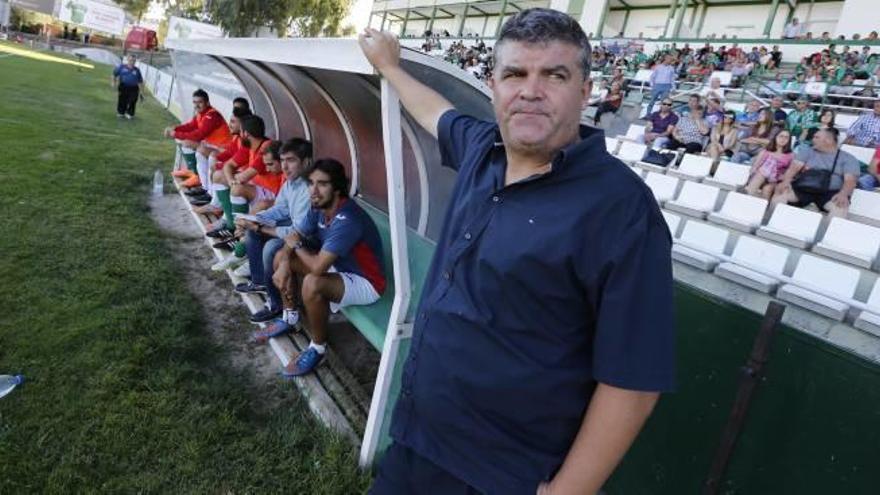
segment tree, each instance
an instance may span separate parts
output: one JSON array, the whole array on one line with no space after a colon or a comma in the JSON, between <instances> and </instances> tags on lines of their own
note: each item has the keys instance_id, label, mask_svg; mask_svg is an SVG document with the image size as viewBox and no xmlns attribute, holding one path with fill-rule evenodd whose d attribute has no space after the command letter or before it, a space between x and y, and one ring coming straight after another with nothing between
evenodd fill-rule
<instances>
[{"instance_id":1,"label":"tree","mask_svg":"<svg viewBox=\"0 0 880 495\"><path fill-rule=\"evenodd\" d=\"M148 10L151 0L117 0L116 3L135 18L139 24L139 22L144 14Z\"/></svg>"},{"instance_id":2,"label":"tree","mask_svg":"<svg viewBox=\"0 0 880 495\"><path fill-rule=\"evenodd\" d=\"M296 35L309 37L324 36L335 36L339 34L341 22L350 8L351 0L214 0L209 3L208 10L212 18L229 36L240 37L252 36L260 27L271 27L280 37L287 35L291 27Z\"/></svg>"}]
</instances>

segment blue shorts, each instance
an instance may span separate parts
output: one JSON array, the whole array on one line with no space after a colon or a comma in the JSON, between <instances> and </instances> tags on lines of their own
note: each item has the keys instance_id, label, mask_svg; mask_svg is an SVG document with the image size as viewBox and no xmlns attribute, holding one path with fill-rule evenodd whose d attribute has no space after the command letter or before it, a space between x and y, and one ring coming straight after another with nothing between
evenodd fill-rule
<instances>
[{"instance_id":1,"label":"blue shorts","mask_svg":"<svg viewBox=\"0 0 880 495\"><path fill-rule=\"evenodd\" d=\"M380 464L376 478L368 493L374 495L476 495L480 492L418 454L406 447L394 442L387 450Z\"/></svg>"}]
</instances>

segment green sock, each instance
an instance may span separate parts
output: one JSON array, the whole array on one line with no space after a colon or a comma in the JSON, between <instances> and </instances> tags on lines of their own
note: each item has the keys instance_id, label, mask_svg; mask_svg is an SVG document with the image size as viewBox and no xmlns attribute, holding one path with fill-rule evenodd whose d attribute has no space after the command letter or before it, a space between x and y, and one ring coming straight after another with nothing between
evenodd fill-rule
<instances>
[{"instance_id":1,"label":"green sock","mask_svg":"<svg viewBox=\"0 0 880 495\"><path fill-rule=\"evenodd\" d=\"M230 230L234 230L234 213L240 213L247 214L249 211L249 206L246 202L242 204L232 203L231 206L231 214L226 218L227 222L227 226Z\"/></svg>"},{"instance_id":2,"label":"green sock","mask_svg":"<svg viewBox=\"0 0 880 495\"><path fill-rule=\"evenodd\" d=\"M246 254L246 247L244 242L239 241L234 244L233 253L237 258L243 258Z\"/></svg>"},{"instance_id":3,"label":"green sock","mask_svg":"<svg viewBox=\"0 0 880 495\"><path fill-rule=\"evenodd\" d=\"M197 164L196 157L195 153L182 153L183 158L186 165L189 170L195 173L197 170Z\"/></svg>"},{"instance_id":4,"label":"green sock","mask_svg":"<svg viewBox=\"0 0 880 495\"><path fill-rule=\"evenodd\" d=\"M219 187L215 187L215 193L217 197L221 207L224 213L224 217L228 228L231 224L230 220L233 216L232 206L230 198L230 190L227 188L220 189Z\"/></svg>"}]
</instances>

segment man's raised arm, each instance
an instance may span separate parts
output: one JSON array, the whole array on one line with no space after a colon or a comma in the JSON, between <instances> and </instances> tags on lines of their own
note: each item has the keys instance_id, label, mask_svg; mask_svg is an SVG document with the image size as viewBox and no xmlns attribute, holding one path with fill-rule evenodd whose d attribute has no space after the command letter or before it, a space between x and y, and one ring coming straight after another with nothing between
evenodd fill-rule
<instances>
[{"instance_id":1,"label":"man's raised arm","mask_svg":"<svg viewBox=\"0 0 880 495\"><path fill-rule=\"evenodd\" d=\"M400 67L400 47L396 37L391 34L368 28L359 37L359 43L365 55L369 61L382 76L387 79L392 86L397 91L403 106L425 130L436 138L438 133L438 123L441 116L447 111L454 108L452 104L437 92L413 78Z\"/></svg>"}]
</instances>

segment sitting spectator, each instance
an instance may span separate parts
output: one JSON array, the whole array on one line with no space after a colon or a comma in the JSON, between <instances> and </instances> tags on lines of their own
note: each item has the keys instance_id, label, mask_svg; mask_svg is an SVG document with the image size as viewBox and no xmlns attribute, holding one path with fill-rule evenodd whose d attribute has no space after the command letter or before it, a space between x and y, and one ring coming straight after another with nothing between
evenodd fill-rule
<instances>
[{"instance_id":1,"label":"sitting spectator","mask_svg":"<svg viewBox=\"0 0 880 495\"><path fill-rule=\"evenodd\" d=\"M294 226L304 220L309 211L311 203L308 185L303 175L312 164L312 146L310 142L300 138L294 138L284 142L279 151L281 166L285 181L272 207L256 214L257 219L270 221L274 226L237 219L236 225L246 230L246 249L251 281L236 285L235 290L242 293L266 292L268 297L267 307L253 314L249 319L255 323L267 322L283 316L281 295L272 282L274 271L274 260L277 253L284 245L283 239L294 232ZM288 322L283 319L274 329L279 330ZM271 333L264 337L269 338L274 337Z\"/></svg>"},{"instance_id":2,"label":"sitting spectator","mask_svg":"<svg viewBox=\"0 0 880 495\"><path fill-rule=\"evenodd\" d=\"M608 81L605 79L601 79L596 87L595 85L588 101L588 106L597 106L605 97L608 93Z\"/></svg>"},{"instance_id":3,"label":"sitting spectator","mask_svg":"<svg viewBox=\"0 0 880 495\"><path fill-rule=\"evenodd\" d=\"M708 154L715 162L732 157L738 141L737 131L735 124L735 114L731 110L724 113L722 122L714 127L710 134L710 140L706 150Z\"/></svg>"},{"instance_id":4,"label":"sitting spectator","mask_svg":"<svg viewBox=\"0 0 880 495\"><path fill-rule=\"evenodd\" d=\"M661 103L660 110L650 114L643 141L654 149L661 149L668 141L674 128L678 121L678 116L671 110L672 106L672 99L664 98Z\"/></svg>"},{"instance_id":5,"label":"sitting spectator","mask_svg":"<svg viewBox=\"0 0 880 495\"><path fill-rule=\"evenodd\" d=\"M821 114L817 123L807 128L803 141L805 143L811 145L816 132L822 129L835 128L835 114L834 110L825 108Z\"/></svg>"},{"instance_id":6,"label":"sitting spectator","mask_svg":"<svg viewBox=\"0 0 880 495\"><path fill-rule=\"evenodd\" d=\"M778 45L774 45L770 53L772 58L773 66L772 68L777 68L781 66L782 60L782 53L780 50ZM770 68L772 67L767 67Z\"/></svg>"},{"instance_id":7,"label":"sitting spectator","mask_svg":"<svg viewBox=\"0 0 880 495\"><path fill-rule=\"evenodd\" d=\"M785 25L783 32L783 39L797 39L803 37L803 25L799 24L797 17L793 17L791 22Z\"/></svg>"},{"instance_id":8,"label":"sitting spectator","mask_svg":"<svg viewBox=\"0 0 880 495\"><path fill-rule=\"evenodd\" d=\"M684 111L684 113L688 113L693 112L698 106L702 114L704 111L701 102L701 97L697 94L691 94L688 99L687 107Z\"/></svg>"},{"instance_id":9,"label":"sitting spectator","mask_svg":"<svg viewBox=\"0 0 880 495\"><path fill-rule=\"evenodd\" d=\"M735 121L737 126L740 131L740 138L743 138L754 125L756 125L761 115L761 103L757 100L750 100L747 104L745 109L741 112L737 113Z\"/></svg>"},{"instance_id":10,"label":"sitting spectator","mask_svg":"<svg viewBox=\"0 0 880 495\"><path fill-rule=\"evenodd\" d=\"M283 376L300 376L313 371L323 358L327 340L327 326L329 314L347 306L372 304L378 300L386 287L382 245L377 228L367 213L353 200L348 198L348 183L343 165L334 159L323 159L316 161L307 174L312 207L303 221L297 224L293 233L284 238L285 246L276 256L277 263L273 281L281 292L284 307L289 316L284 321L290 329L298 317L295 313L298 298L304 304L308 317L312 340L308 348L290 361L282 372ZM297 285L302 288L298 295L294 289ZM294 283L301 277L301 284Z\"/></svg>"},{"instance_id":11,"label":"sitting spectator","mask_svg":"<svg viewBox=\"0 0 880 495\"><path fill-rule=\"evenodd\" d=\"M187 170L175 171L172 175L186 179L183 183L183 187L193 187L202 186L209 189L209 157L212 151L225 149L231 141L232 137L225 119L219 112L210 105L208 94L203 89L197 89L192 96L195 115L190 121L172 128L167 128L163 131L165 136L176 140L179 145Z\"/></svg>"},{"instance_id":12,"label":"sitting spectator","mask_svg":"<svg viewBox=\"0 0 880 495\"><path fill-rule=\"evenodd\" d=\"M771 100L771 105L770 107L773 112L773 117L774 125L779 129L785 128L786 123L787 113L783 110L784 101L782 97L776 94Z\"/></svg>"},{"instance_id":13,"label":"sitting spectator","mask_svg":"<svg viewBox=\"0 0 880 495\"><path fill-rule=\"evenodd\" d=\"M706 98L710 98L714 97L723 102L725 98L725 91L721 84L720 78L716 76L711 78L708 86L704 86L700 91L699 95Z\"/></svg>"},{"instance_id":14,"label":"sitting spectator","mask_svg":"<svg viewBox=\"0 0 880 495\"><path fill-rule=\"evenodd\" d=\"M609 112L616 112L620 107L623 100L623 93L620 85L617 81L613 81L610 89L599 104L594 119L594 124L598 126L599 125L602 114Z\"/></svg>"},{"instance_id":15,"label":"sitting spectator","mask_svg":"<svg viewBox=\"0 0 880 495\"><path fill-rule=\"evenodd\" d=\"M791 148L792 140L790 132L784 129L779 131L776 135L758 155L751 167L750 178L746 187L746 192L752 195L759 196L769 200L774 192L775 186L781 179L783 175L790 165L794 155Z\"/></svg>"},{"instance_id":16,"label":"sitting spectator","mask_svg":"<svg viewBox=\"0 0 880 495\"><path fill-rule=\"evenodd\" d=\"M787 127L797 141L800 142L806 137L807 129L815 125L816 119L815 112L809 106L808 101L804 98L800 98L796 103L795 109L788 113L786 120Z\"/></svg>"},{"instance_id":17,"label":"sitting spectator","mask_svg":"<svg viewBox=\"0 0 880 495\"><path fill-rule=\"evenodd\" d=\"M880 145L876 149L872 159L867 167L867 172L861 174L858 181L858 189L873 190L880 186Z\"/></svg>"},{"instance_id":18,"label":"sitting spectator","mask_svg":"<svg viewBox=\"0 0 880 495\"><path fill-rule=\"evenodd\" d=\"M838 148L838 132L834 127L817 132L812 147L801 147L792 163L776 187L771 202L775 204L786 203L801 207L813 204L830 215L844 217L848 211L850 195L856 187L860 169L860 165L857 159L848 153ZM827 183L821 184L821 180L813 181L813 184L798 183L798 179L805 176L805 171L825 171L831 173Z\"/></svg>"},{"instance_id":19,"label":"sitting spectator","mask_svg":"<svg viewBox=\"0 0 880 495\"><path fill-rule=\"evenodd\" d=\"M668 149L677 149L683 147L687 153L697 154L701 152L703 148L705 138L709 134L710 130L709 126L703 118L703 109L698 102L696 107L692 107L689 112L682 116L673 130L671 138L665 147Z\"/></svg>"},{"instance_id":20,"label":"sitting spectator","mask_svg":"<svg viewBox=\"0 0 880 495\"><path fill-rule=\"evenodd\" d=\"M847 132L847 137L845 143L865 147L872 147L880 145L880 99L873 101L873 112L862 114L850 127Z\"/></svg>"},{"instance_id":21,"label":"sitting spectator","mask_svg":"<svg viewBox=\"0 0 880 495\"><path fill-rule=\"evenodd\" d=\"M722 122L725 113L720 99L716 97L711 97L707 99L707 107L705 113L705 118L710 127L713 128Z\"/></svg>"},{"instance_id":22,"label":"sitting spectator","mask_svg":"<svg viewBox=\"0 0 880 495\"><path fill-rule=\"evenodd\" d=\"M802 97L806 84L806 73L799 73L794 80L789 80L784 85L784 91L789 100L796 100Z\"/></svg>"},{"instance_id":23,"label":"sitting spectator","mask_svg":"<svg viewBox=\"0 0 880 495\"><path fill-rule=\"evenodd\" d=\"M745 134L740 134L737 150L731 160L737 163L748 163L762 151L771 142L774 131L773 119L772 112L768 109L759 110L759 116L757 122L752 126L745 129Z\"/></svg>"}]
</instances>

